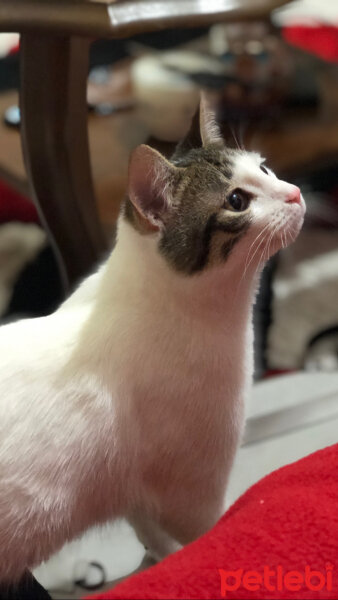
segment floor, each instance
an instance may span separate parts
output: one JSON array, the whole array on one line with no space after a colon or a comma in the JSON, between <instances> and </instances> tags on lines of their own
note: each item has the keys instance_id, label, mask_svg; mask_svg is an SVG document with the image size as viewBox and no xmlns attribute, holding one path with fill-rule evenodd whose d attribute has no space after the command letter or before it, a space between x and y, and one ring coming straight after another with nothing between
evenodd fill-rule
<instances>
[{"instance_id":1,"label":"floor","mask_svg":"<svg viewBox=\"0 0 338 600\"><path fill-rule=\"evenodd\" d=\"M337 442L338 436L338 374L309 374L301 373L272 379L255 385L252 398L247 409L248 419L243 443L237 455L227 495L227 506L231 505L246 489L268 473L319 449ZM81 540L68 545L47 563L36 570L35 574L39 581L52 592L53 598L78 598L87 594L72 583L76 579L86 577L88 582L95 583L99 574L96 569L88 566L89 561L95 561L103 565L106 572L106 581L114 582L136 569L143 557L143 549L126 523L122 522L107 527L103 530L90 532Z\"/></svg>"}]
</instances>

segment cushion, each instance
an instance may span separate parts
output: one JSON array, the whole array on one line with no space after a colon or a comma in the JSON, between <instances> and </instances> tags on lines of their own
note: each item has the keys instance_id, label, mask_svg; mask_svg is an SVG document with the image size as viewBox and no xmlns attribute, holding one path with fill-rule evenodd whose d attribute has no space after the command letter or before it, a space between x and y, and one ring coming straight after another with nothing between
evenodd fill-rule
<instances>
[{"instance_id":1,"label":"cushion","mask_svg":"<svg viewBox=\"0 0 338 600\"><path fill-rule=\"evenodd\" d=\"M295 598L299 599L316 598L338 598L338 444L320 451L276 471L264 478L247 491L226 513L212 530L198 540L154 567L129 578L111 590L91 597L98 599L163 599L270 598Z\"/></svg>"}]
</instances>

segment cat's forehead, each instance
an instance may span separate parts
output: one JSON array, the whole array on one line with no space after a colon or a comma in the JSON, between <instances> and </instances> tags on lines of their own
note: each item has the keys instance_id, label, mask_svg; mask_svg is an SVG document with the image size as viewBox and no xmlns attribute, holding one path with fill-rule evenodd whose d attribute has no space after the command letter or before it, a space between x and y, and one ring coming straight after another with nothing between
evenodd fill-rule
<instances>
[{"instance_id":1,"label":"cat's forehead","mask_svg":"<svg viewBox=\"0 0 338 600\"><path fill-rule=\"evenodd\" d=\"M263 160L259 154L254 152L249 152L242 150L236 150L215 144L204 148L200 148L191 150L174 162L178 167L186 167L198 165L202 168L207 168L209 165L217 168L229 179L236 178L237 180L244 179L257 175L258 170Z\"/></svg>"},{"instance_id":2,"label":"cat's forehead","mask_svg":"<svg viewBox=\"0 0 338 600\"><path fill-rule=\"evenodd\" d=\"M215 167L228 169L232 172L233 164L233 152L230 150L216 144L207 147L195 148L190 150L184 154L174 159L174 165L181 167L186 167L198 165L202 168L211 165Z\"/></svg>"},{"instance_id":3,"label":"cat's forehead","mask_svg":"<svg viewBox=\"0 0 338 600\"><path fill-rule=\"evenodd\" d=\"M253 152L239 151L234 154L233 165L233 175L238 179L246 179L252 177L257 177L261 165L264 160L259 153Z\"/></svg>"}]
</instances>

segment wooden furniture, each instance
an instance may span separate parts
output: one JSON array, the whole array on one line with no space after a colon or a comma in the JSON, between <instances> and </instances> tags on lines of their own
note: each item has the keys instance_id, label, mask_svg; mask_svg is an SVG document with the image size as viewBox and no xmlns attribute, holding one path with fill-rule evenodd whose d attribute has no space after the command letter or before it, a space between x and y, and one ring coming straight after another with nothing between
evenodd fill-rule
<instances>
[{"instance_id":1,"label":"wooden furniture","mask_svg":"<svg viewBox=\"0 0 338 600\"><path fill-rule=\"evenodd\" d=\"M0 31L17 31L21 33L21 129L23 149L28 178L32 194L56 252L66 287L85 275L106 248L105 239L97 216L88 148L86 92L89 46L92 39L98 37L127 37L136 33L172 27L207 25L217 21L229 21L262 17L289 0L211 0L202 3L194 0L0 0Z\"/></svg>"}]
</instances>

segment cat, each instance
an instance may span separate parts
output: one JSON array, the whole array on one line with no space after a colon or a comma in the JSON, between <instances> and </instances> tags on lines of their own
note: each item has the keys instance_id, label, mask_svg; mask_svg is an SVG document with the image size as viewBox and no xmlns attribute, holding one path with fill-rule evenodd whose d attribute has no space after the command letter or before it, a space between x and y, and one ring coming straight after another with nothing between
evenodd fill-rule
<instances>
[{"instance_id":1,"label":"cat","mask_svg":"<svg viewBox=\"0 0 338 600\"><path fill-rule=\"evenodd\" d=\"M227 481L243 428L245 402L250 390L253 366L252 308L259 279L259 273L268 257L296 238L304 218L305 206L299 188L280 180L266 167L258 154L227 148L203 98L199 112L199 132L194 126L169 161L151 147L142 144L132 154L129 167L128 194L119 219L116 246L105 264L79 286L72 296L52 315L5 325L0 330L0 582L12 582L91 526L124 516L130 522L151 556L160 560L210 529L223 513Z\"/></svg>"}]
</instances>

